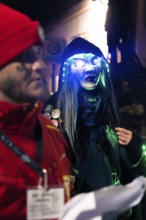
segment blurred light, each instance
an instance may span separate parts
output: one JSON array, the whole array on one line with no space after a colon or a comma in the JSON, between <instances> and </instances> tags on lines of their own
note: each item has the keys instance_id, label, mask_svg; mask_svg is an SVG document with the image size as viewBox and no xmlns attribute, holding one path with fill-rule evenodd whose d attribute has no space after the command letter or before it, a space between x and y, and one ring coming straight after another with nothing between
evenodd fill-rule
<instances>
[{"instance_id":1,"label":"blurred light","mask_svg":"<svg viewBox=\"0 0 146 220\"><path fill-rule=\"evenodd\" d=\"M103 1L97 0L95 1L91 1L90 4L90 10L84 22L86 22L86 27L88 27L88 40L89 40L94 44L100 48L105 56L106 58L108 53L107 38L107 34L105 30L105 26L106 14L108 7L107 2L109 1Z\"/></svg>"},{"instance_id":2,"label":"blurred light","mask_svg":"<svg viewBox=\"0 0 146 220\"><path fill-rule=\"evenodd\" d=\"M104 4L108 4L109 1L107 0L100 0L100 2Z\"/></svg>"}]
</instances>

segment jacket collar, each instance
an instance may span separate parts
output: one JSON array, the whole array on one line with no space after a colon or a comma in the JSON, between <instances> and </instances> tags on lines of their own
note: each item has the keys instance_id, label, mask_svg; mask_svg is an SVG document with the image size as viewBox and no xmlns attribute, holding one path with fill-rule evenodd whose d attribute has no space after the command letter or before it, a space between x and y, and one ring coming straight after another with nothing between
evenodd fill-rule
<instances>
[{"instance_id":1,"label":"jacket collar","mask_svg":"<svg viewBox=\"0 0 146 220\"><path fill-rule=\"evenodd\" d=\"M20 105L16 104L13 104L2 101L0 101L0 130L8 134L15 135L13 134L18 134L22 136L29 136L31 137L33 135L35 126L37 122L37 116L40 111L41 111L42 103L36 103L33 105L26 103Z\"/></svg>"}]
</instances>

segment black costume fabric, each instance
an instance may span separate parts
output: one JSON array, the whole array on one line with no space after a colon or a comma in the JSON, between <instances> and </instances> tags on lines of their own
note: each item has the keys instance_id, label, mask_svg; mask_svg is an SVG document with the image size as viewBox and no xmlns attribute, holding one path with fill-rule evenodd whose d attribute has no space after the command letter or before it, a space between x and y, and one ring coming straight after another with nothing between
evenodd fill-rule
<instances>
[{"instance_id":1,"label":"black costume fabric","mask_svg":"<svg viewBox=\"0 0 146 220\"><path fill-rule=\"evenodd\" d=\"M87 192L98 189L102 187L118 183L121 173L121 163L124 163L127 167L132 168L137 166L141 159L142 153L142 141L140 137L133 134L133 138L129 145L125 146L120 146L114 129L116 127L124 127L121 122L111 81L107 62L100 49L91 43L82 38L76 38L66 48L63 55L61 68L59 78L59 86L58 91L48 99L45 106L52 105L54 109L58 107L61 111L61 115L59 127L69 142L71 147L71 152L73 176L75 176L75 187L76 193ZM67 63L68 58L76 54L80 54L82 53L91 53L100 58L101 60L101 72L105 83L102 82L101 77L97 86L94 90L91 91L83 89L75 79L66 63Z\"/></svg>"}]
</instances>

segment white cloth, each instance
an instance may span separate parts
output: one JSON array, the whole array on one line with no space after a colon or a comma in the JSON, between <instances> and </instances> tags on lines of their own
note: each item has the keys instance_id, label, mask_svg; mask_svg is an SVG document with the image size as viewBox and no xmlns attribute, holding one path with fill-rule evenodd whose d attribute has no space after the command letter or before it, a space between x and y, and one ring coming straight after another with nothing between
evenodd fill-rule
<instances>
[{"instance_id":1,"label":"white cloth","mask_svg":"<svg viewBox=\"0 0 146 220\"><path fill-rule=\"evenodd\" d=\"M83 193L79 194L74 197L68 202L65 205L60 220L102 220L103 215L104 216L108 216L108 220L112 219L116 217L130 208L138 204L141 200L142 199L145 192L146 186L146 178L142 176L140 176L127 185L113 186L105 187L95 191L88 193Z\"/></svg>"}]
</instances>

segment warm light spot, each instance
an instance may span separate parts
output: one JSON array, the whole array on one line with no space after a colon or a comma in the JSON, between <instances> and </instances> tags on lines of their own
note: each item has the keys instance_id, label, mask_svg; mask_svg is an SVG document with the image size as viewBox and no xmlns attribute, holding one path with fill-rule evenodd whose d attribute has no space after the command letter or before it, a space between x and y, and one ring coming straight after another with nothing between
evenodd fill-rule
<instances>
[{"instance_id":1,"label":"warm light spot","mask_svg":"<svg viewBox=\"0 0 146 220\"><path fill-rule=\"evenodd\" d=\"M87 24L89 28L89 37L88 39L93 43L100 48L105 56L107 56L108 52L107 39L107 35L105 30L105 26L106 14L108 7L107 3L109 2L107 1L103 1L95 0L97 1L92 1L90 2L91 6L91 9L87 15L88 17L85 22L86 22L86 26Z\"/></svg>"}]
</instances>

